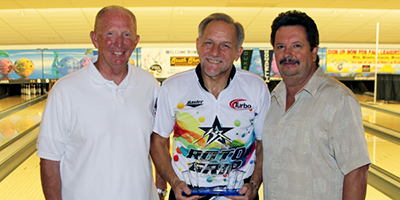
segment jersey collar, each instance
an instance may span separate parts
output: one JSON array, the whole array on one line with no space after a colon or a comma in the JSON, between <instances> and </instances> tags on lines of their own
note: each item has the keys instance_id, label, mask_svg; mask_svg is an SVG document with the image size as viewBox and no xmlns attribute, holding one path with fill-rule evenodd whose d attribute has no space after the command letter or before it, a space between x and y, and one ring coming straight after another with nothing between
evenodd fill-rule
<instances>
[{"instance_id":1,"label":"jersey collar","mask_svg":"<svg viewBox=\"0 0 400 200\"><path fill-rule=\"evenodd\" d=\"M208 91L206 87L205 86L204 81L202 77L201 70L202 70L201 68L201 64L198 64L196 67L195 71L198 78L200 84L202 88L206 90L207 91ZM232 70L231 68L230 74L228 79L227 84L225 88L229 85L231 80L234 78L236 71L236 69L234 65L232 65Z\"/></svg>"}]
</instances>

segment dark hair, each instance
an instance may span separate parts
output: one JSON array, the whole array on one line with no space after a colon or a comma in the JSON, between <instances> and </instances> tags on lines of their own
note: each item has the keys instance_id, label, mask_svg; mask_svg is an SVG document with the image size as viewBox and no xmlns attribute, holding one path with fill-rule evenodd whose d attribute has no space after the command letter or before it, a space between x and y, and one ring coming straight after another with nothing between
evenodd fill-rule
<instances>
[{"instance_id":1,"label":"dark hair","mask_svg":"<svg viewBox=\"0 0 400 200\"><path fill-rule=\"evenodd\" d=\"M128 9L121 6L113 5L109 6L107 6L101 9L97 14L95 20L94 31L98 31L97 30L100 24L103 14L107 12L107 11L111 11L124 13L129 15L132 19L135 27L135 32L136 30L136 18L134 14L129 10Z\"/></svg>"},{"instance_id":2,"label":"dark hair","mask_svg":"<svg viewBox=\"0 0 400 200\"><path fill-rule=\"evenodd\" d=\"M243 43L245 35L243 26L238 22L234 22L233 18L226 14L222 13L215 13L210 15L201 21L198 27L198 37L201 39L203 35L204 31L206 27L211 21L218 20L223 21L229 24L233 24L235 26L236 30L236 44L235 46L237 50Z\"/></svg>"},{"instance_id":3,"label":"dark hair","mask_svg":"<svg viewBox=\"0 0 400 200\"><path fill-rule=\"evenodd\" d=\"M289 11L283 12L278 15L274 20L271 26L271 31L270 42L273 47L275 42L276 33L279 28L283 26L298 26L296 25L302 26L306 29L307 39L310 45L311 49L311 51L316 47L319 45L319 34L317 26L313 19L306 14L306 13L295 10L291 10ZM317 58L315 63L319 66L319 58L317 54Z\"/></svg>"}]
</instances>

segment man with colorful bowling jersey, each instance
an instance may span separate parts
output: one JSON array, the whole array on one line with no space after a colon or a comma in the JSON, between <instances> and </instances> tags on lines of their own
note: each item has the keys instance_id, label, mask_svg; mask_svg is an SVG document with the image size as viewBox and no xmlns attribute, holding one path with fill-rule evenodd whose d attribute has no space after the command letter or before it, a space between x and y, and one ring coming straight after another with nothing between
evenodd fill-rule
<instances>
[{"instance_id":1,"label":"man with colorful bowling jersey","mask_svg":"<svg viewBox=\"0 0 400 200\"><path fill-rule=\"evenodd\" d=\"M270 102L270 94L267 86L260 76L234 67L233 62L238 59L243 51L244 30L241 24L234 21L230 16L220 13L215 13L204 19L199 25L199 35L196 41L197 51L199 55L200 63L196 68L173 76L164 81L158 97L155 124L152 135L150 152L158 172L171 186L170 199L215 199L219 198L230 199L252 199L257 198L257 191L262 181L262 150L261 133L263 124ZM240 196L231 196L217 197L213 195L192 195L192 189L198 187L207 188L231 186L232 182L238 187ZM169 144L167 139L173 134L172 157L168 150Z\"/></svg>"}]
</instances>

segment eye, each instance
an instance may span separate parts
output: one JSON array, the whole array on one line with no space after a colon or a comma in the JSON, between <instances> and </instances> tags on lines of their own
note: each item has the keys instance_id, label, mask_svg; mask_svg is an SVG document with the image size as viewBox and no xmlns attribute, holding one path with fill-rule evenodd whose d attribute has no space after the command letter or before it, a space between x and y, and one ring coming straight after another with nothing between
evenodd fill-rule
<instances>
[{"instance_id":1,"label":"eye","mask_svg":"<svg viewBox=\"0 0 400 200\"><path fill-rule=\"evenodd\" d=\"M225 48L229 48L230 50L231 46L227 44L224 44L223 47Z\"/></svg>"},{"instance_id":2,"label":"eye","mask_svg":"<svg viewBox=\"0 0 400 200\"><path fill-rule=\"evenodd\" d=\"M293 48L294 47L295 48L299 48L303 47L299 44L294 44Z\"/></svg>"},{"instance_id":3,"label":"eye","mask_svg":"<svg viewBox=\"0 0 400 200\"><path fill-rule=\"evenodd\" d=\"M285 47L282 45L276 45L276 49L283 49Z\"/></svg>"},{"instance_id":4,"label":"eye","mask_svg":"<svg viewBox=\"0 0 400 200\"><path fill-rule=\"evenodd\" d=\"M123 36L126 37L132 37L132 34L130 33L124 33Z\"/></svg>"}]
</instances>

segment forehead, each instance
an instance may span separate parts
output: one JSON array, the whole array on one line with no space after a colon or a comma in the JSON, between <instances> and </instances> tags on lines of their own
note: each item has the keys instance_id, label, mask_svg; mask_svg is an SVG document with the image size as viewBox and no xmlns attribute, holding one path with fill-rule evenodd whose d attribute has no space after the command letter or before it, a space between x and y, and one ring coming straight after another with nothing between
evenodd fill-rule
<instances>
[{"instance_id":1,"label":"forehead","mask_svg":"<svg viewBox=\"0 0 400 200\"><path fill-rule=\"evenodd\" d=\"M203 34L203 38L223 38L228 41L233 42L237 41L236 40L236 29L234 25L235 24L230 24L224 21L220 20L214 20L207 24Z\"/></svg>"},{"instance_id":2,"label":"forehead","mask_svg":"<svg viewBox=\"0 0 400 200\"><path fill-rule=\"evenodd\" d=\"M292 40L307 41L307 36L305 27L298 25L294 25L296 26L283 26L278 29L276 33L275 42L275 43L284 42L290 40Z\"/></svg>"},{"instance_id":3,"label":"forehead","mask_svg":"<svg viewBox=\"0 0 400 200\"><path fill-rule=\"evenodd\" d=\"M112 27L117 25L120 26L125 26L135 28L135 24L133 19L132 18L128 13L124 12L120 12L112 10L111 10L104 13L99 20L98 25L105 28L106 27Z\"/></svg>"}]
</instances>

